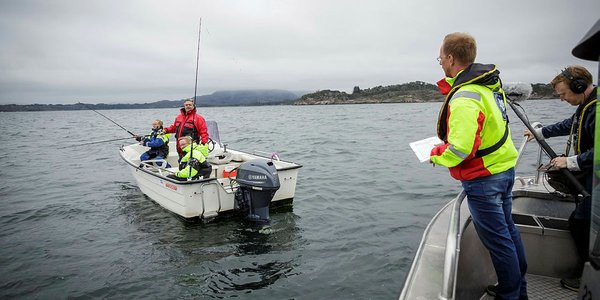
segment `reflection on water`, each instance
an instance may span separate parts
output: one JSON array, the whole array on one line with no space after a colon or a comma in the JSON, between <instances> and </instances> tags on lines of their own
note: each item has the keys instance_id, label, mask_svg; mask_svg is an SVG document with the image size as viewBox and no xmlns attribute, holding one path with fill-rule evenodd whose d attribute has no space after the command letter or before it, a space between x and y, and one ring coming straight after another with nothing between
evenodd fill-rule
<instances>
[{"instance_id":1,"label":"reflection on water","mask_svg":"<svg viewBox=\"0 0 600 300\"><path fill-rule=\"evenodd\" d=\"M224 294L224 292L235 290L236 291L255 290L264 288L274 283L282 277L289 277L293 275L293 261L274 261L262 264L254 264L250 267L232 269L221 271L216 271L216 274L208 286L216 294Z\"/></svg>"},{"instance_id":2,"label":"reflection on water","mask_svg":"<svg viewBox=\"0 0 600 300\"><path fill-rule=\"evenodd\" d=\"M216 220L207 224L197 221L188 221L169 213L140 192L137 188L129 184L121 184L121 193L120 197L121 211L130 223L136 227L139 232L145 234L144 239L150 241L153 248L153 255L164 256L163 260L188 272L177 275L174 283L199 295L220 298L230 294L235 295L242 291L262 289L274 284L281 278L288 278L300 273L294 270L297 263L294 256L280 255L282 253L294 253L299 249L293 249L303 242L296 221L299 217L293 213L291 207L277 209L271 216L272 221L269 233L260 232L242 216Z\"/></svg>"}]
</instances>

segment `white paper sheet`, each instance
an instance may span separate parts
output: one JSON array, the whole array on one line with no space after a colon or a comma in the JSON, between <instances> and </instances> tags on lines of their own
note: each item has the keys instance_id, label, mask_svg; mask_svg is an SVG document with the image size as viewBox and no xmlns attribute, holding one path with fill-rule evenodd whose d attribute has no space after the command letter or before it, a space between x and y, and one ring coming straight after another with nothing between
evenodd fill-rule
<instances>
[{"instance_id":1,"label":"white paper sheet","mask_svg":"<svg viewBox=\"0 0 600 300\"><path fill-rule=\"evenodd\" d=\"M431 150L436 145L443 142L436 136L423 139L418 141L412 142L409 144L411 148L416 155L420 162L425 162L429 161Z\"/></svg>"}]
</instances>

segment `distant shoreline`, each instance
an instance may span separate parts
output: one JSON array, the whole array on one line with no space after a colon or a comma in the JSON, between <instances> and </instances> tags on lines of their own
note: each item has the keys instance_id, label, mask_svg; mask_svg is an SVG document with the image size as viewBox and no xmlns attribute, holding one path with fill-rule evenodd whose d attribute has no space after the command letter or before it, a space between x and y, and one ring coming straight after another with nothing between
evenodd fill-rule
<instances>
[{"instance_id":1,"label":"distant shoreline","mask_svg":"<svg viewBox=\"0 0 600 300\"><path fill-rule=\"evenodd\" d=\"M327 106L344 105L353 105L376 104L409 104L432 103L440 103L444 100L416 100L414 101L397 101L365 102L341 102L321 103L299 104L295 103L277 104L246 105L202 106L200 107L245 107L268 106L302 106L323 105ZM11 106L19 106L14 109L4 109L0 104L0 113L7 112L36 112L59 111L77 111L90 110L85 108L79 109L30 109L25 105L8 105ZM163 109L166 107L120 107L118 108L92 108L99 110L110 110L133 109ZM557 100L559 98L529 98L527 101Z\"/></svg>"},{"instance_id":2,"label":"distant shoreline","mask_svg":"<svg viewBox=\"0 0 600 300\"><path fill-rule=\"evenodd\" d=\"M445 97L440 94L436 85L431 84L420 81L416 81L397 85L381 86L364 89L355 86L352 93L348 93L335 90L323 90L312 93L293 92L282 90L255 90L221 91L208 95L196 97L196 104L200 107L260 106L285 105L329 105L352 104L416 103L443 102ZM182 100L164 100L150 103L92 104L27 104L23 105L15 104L0 105L0 112L39 111L62 111L79 110L144 109L171 108L181 108ZM547 84L532 84L533 92L529 100L539 100L558 99L553 93L553 89Z\"/></svg>"}]
</instances>

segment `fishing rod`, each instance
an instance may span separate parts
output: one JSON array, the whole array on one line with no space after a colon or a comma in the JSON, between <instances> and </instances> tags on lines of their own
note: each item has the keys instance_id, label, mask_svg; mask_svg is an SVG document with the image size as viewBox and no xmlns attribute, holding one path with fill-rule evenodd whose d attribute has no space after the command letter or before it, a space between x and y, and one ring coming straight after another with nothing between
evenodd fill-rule
<instances>
[{"instance_id":1,"label":"fishing rod","mask_svg":"<svg viewBox=\"0 0 600 300\"><path fill-rule=\"evenodd\" d=\"M127 132L134 137L137 136L137 135L128 130L111 119L99 112L91 108L85 104L83 103L79 102L76 104L80 104L82 105L90 110L91 110L105 118L121 128Z\"/></svg>"},{"instance_id":2,"label":"fishing rod","mask_svg":"<svg viewBox=\"0 0 600 300\"><path fill-rule=\"evenodd\" d=\"M202 18L200 18L199 23L198 37L197 48L197 55L196 66L195 83L194 98L193 102L195 108L196 105L197 90L198 80L199 60L200 43L201 31L201 24Z\"/></svg>"},{"instance_id":3,"label":"fishing rod","mask_svg":"<svg viewBox=\"0 0 600 300\"><path fill-rule=\"evenodd\" d=\"M120 138L107 140L92 142L87 143L79 144L57 148L58 149L62 149L76 147L88 145L95 144L103 143L107 142L118 141L123 140L130 139L133 137L128 137L124 138Z\"/></svg>"},{"instance_id":4,"label":"fishing rod","mask_svg":"<svg viewBox=\"0 0 600 300\"><path fill-rule=\"evenodd\" d=\"M198 80L199 58L200 47L201 27L201 23L202 19L200 16L199 22L198 37L197 48L196 71L195 75L194 96L193 102L194 110L196 107L197 90ZM194 111L192 118L192 135L198 137L198 141L200 144L201 140L197 131L195 120L196 111ZM192 136L192 141L190 147L190 160L189 158L190 163L193 158L194 143L194 139ZM188 174L188 180L191 180L191 176L192 172L191 173L192 164L190 164L190 172Z\"/></svg>"},{"instance_id":5,"label":"fishing rod","mask_svg":"<svg viewBox=\"0 0 600 300\"><path fill-rule=\"evenodd\" d=\"M511 108L526 127L532 134L540 146L548 156L553 159L559 156L556 153L547 143L543 137L540 137L538 133L529 122L527 118L523 114L520 110L517 109L517 106L521 107L516 101L522 100L528 97L524 91L520 90L519 91L520 87L516 86L507 86L505 89L506 94L507 102ZM574 186L585 198L591 195L585 190L585 188L567 168L559 169Z\"/></svg>"}]
</instances>

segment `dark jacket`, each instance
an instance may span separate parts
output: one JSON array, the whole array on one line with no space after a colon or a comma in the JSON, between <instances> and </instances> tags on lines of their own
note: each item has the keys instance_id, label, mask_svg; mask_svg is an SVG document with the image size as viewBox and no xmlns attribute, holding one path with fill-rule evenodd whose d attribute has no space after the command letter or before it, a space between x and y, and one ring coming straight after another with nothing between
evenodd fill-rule
<instances>
[{"instance_id":1,"label":"dark jacket","mask_svg":"<svg viewBox=\"0 0 600 300\"><path fill-rule=\"evenodd\" d=\"M575 142L571 147L577 156L577 162L581 170L587 173L585 187L590 194L592 190L594 145L596 102L597 95L596 86L592 93L587 97L583 103L578 106L576 111L572 117L551 125L542 127L542 133L545 138L560 136L565 136L570 134L572 129L575 136Z\"/></svg>"},{"instance_id":2,"label":"dark jacket","mask_svg":"<svg viewBox=\"0 0 600 300\"><path fill-rule=\"evenodd\" d=\"M577 161L581 170L593 169L593 158L594 142L596 105L591 103L597 98L596 87L583 103L578 106L576 111L571 117L560 122L542 127L542 133L545 138L560 136L565 136L571 133L572 126L575 126L574 133L576 135L575 142L571 147L577 155Z\"/></svg>"}]
</instances>

